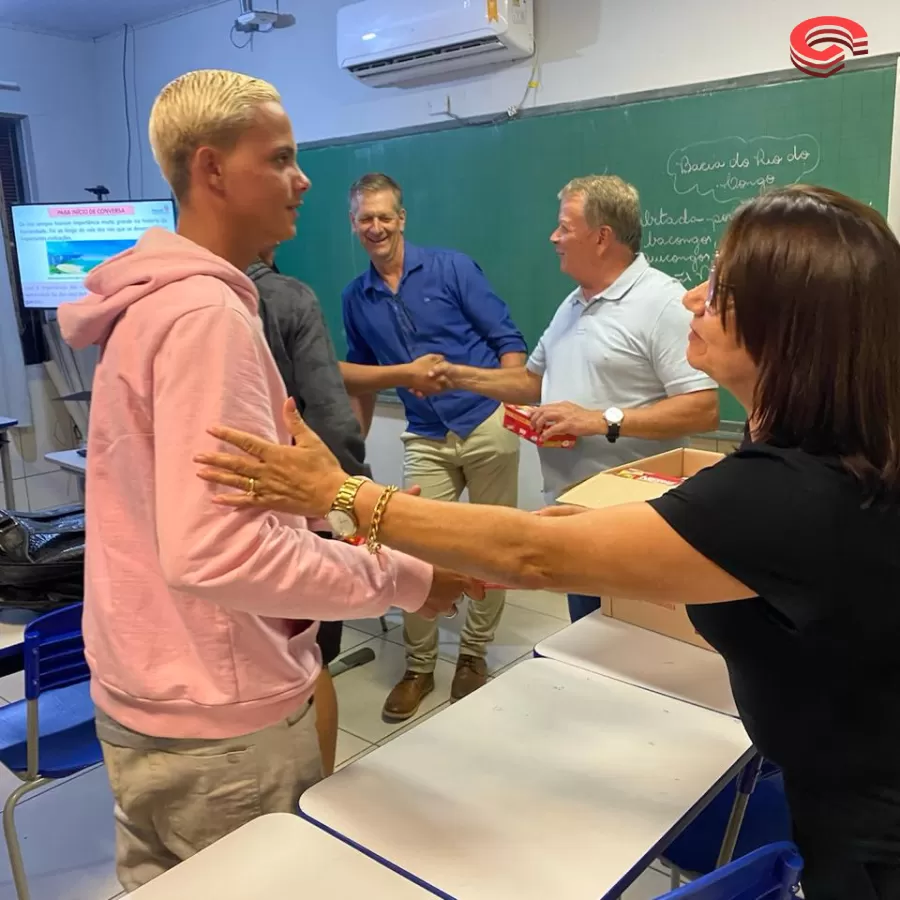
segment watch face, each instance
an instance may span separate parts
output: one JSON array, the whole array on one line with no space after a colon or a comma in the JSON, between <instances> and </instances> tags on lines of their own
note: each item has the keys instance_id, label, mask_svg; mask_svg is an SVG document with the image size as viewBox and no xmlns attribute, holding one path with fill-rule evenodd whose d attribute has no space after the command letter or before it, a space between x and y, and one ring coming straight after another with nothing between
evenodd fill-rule
<instances>
[{"instance_id":1,"label":"watch face","mask_svg":"<svg viewBox=\"0 0 900 900\"><path fill-rule=\"evenodd\" d=\"M610 424L620 424L624 418L624 414L621 409L614 407L609 407L604 413L605 420Z\"/></svg>"},{"instance_id":2,"label":"watch face","mask_svg":"<svg viewBox=\"0 0 900 900\"><path fill-rule=\"evenodd\" d=\"M358 527L355 519L348 512L341 510L332 510L325 516L334 535L341 540L355 536Z\"/></svg>"}]
</instances>

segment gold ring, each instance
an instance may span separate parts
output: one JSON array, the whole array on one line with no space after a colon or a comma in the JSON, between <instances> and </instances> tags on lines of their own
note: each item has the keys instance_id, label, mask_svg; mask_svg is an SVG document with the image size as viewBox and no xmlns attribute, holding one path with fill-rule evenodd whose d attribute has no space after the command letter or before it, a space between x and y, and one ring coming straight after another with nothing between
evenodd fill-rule
<instances>
[{"instance_id":1,"label":"gold ring","mask_svg":"<svg viewBox=\"0 0 900 900\"><path fill-rule=\"evenodd\" d=\"M249 486L247 492L248 495L252 496L256 496L256 479L251 477L249 479Z\"/></svg>"}]
</instances>

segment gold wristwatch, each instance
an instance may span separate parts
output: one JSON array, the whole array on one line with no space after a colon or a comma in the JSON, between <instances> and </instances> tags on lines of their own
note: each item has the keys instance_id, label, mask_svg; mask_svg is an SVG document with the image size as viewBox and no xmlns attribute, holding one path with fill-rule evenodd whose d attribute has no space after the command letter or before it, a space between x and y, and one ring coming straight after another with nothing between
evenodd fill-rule
<instances>
[{"instance_id":1,"label":"gold wristwatch","mask_svg":"<svg viewBox=\"0 0 900 900\"><path fill-rule=\"evenodd\" d=\"M369 479L359 476L348 477L341 487L326 518L335 537L342 540L352 539L358 535L359 529L359 522L355 512L354 505L359 488Z\"/></svg>"}]
</instances>

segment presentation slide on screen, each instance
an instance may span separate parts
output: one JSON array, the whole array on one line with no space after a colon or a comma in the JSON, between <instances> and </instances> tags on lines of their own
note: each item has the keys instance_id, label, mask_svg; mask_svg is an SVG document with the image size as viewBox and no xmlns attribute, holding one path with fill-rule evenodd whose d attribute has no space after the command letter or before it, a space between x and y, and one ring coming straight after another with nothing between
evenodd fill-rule
<instances>
[{"instance_id":1,"label":"presentation slide on screen","mask_svg":"<svg viewBox=\"0 0 900 900\"><path fill-rule=\"evenodd\" d=\"M133 246L146 230L155 226L175 230L174 205L170 199L96 204L64 204L15 206L12 210L16 252L24 304L27 308L55 308L63 302L79 299L85 294L84 279L91 270L109 258Z\"/></svg>"}]
</instances>

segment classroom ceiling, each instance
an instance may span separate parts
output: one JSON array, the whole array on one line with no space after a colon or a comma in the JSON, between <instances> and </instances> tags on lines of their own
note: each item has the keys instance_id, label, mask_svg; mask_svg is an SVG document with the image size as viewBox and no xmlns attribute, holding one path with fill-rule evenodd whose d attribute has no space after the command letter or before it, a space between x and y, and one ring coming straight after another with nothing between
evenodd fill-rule
<instances>
[{"instance_id":1,"label":"classroom ceiling","mask_svg":"<svg viewBox=\"0 0 900 900\"><path fill-rule=\"evenodd\" d=\"M41 32L88 40L119 31L124 25L139 26L196 9L223 3L229 0L0 0L0 24L18 26ZM239 0L232 0L237 15Z\"/></svg>"}]
</instances>

